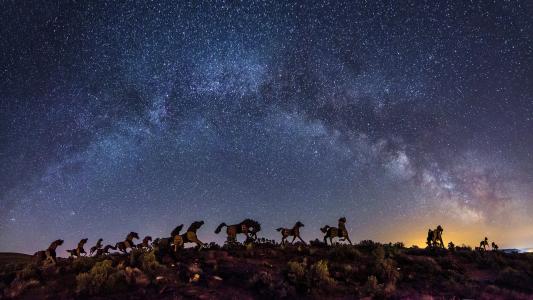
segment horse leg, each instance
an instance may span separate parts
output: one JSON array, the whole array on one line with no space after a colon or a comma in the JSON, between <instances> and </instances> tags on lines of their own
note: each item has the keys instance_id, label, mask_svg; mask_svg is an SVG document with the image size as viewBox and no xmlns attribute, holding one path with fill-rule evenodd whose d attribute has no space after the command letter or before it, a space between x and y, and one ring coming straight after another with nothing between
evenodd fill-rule
<instances>
[{"instance_id":1,"label":"horse leg","mask_svg":"<svg viewBox=\"0 0 533 300\"><path fill-rule=\"evenodd\" d=\"M291 244L293 244L296 238L296 236L293 236L293 238L291 242Z\"/></svg>"},{"instance_id":2,"label":"horse leg","mask_svg":"<svg viewBox=\"0 0 533 300\"><path fill-rule=\"evenodd\" d=\"M301 235L298 235L299 240L305 245L306 245L305 241L299 236Z\"/></svg>"},{"instance_id":3,"label":"horse leg","mask_svg":"<svg viewBox=\"0 0 533 300\"><path fill-rule=\"evenodd\" d=\"M349 237L347 236L344 238L347 239L351 246L352 245L353 245Z\"/></svg>"}]
</instances>

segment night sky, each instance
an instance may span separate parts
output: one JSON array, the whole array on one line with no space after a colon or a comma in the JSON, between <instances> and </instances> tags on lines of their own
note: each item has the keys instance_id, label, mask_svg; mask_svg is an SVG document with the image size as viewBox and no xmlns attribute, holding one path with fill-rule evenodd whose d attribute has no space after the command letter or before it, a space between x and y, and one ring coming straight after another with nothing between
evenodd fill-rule
<instances>
[{"instance_id":1,"label":"night sky","mask_svg":"<svg viewBox=\"0 0 533 300\"><path fill-rule=\"evenodd\" d=\"M533 247L533 1L388 1L384 2L332 1L251 1L135 2L111 1L3 1L0 5L0 251L32 252L46 248L53 239L64 238L63 250L73 246L83 237L115 244L131 230L143 235L167 236L176 225L203 219L206 223L199 231L200 240L222 242L226 237L212 233L221 221L232 225L250 216L264 225L260 236L279 239L278 226L291 227L298 219L306 225L301 232L305 240L323 237L318 227L337 224L338 217L345 216L352 240L402 241L423 246L428 227L444 226L444 240L475 245L485 236L505 247Z\"/></svg>"}]
</instances>

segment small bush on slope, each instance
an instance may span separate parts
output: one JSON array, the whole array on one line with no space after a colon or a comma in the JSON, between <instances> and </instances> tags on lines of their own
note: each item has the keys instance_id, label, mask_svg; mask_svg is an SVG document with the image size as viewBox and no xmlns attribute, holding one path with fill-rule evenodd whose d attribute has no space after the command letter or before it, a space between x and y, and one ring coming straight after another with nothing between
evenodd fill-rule
<instances>
[{"instance_id":1,"label":"small bush on slope","mask_svg":"<svg viewBox=\"0 0 533 300\"><path fill-rule=\"evenodd\" d=\"M106 292L117 292L123 290L127 285L127 279L124 271L113 268L111 260L105 260L95 264L89 272L81 273L76 276L77 288L77 293L82 294L97 295Z\"/></svg>"}]
</instances>

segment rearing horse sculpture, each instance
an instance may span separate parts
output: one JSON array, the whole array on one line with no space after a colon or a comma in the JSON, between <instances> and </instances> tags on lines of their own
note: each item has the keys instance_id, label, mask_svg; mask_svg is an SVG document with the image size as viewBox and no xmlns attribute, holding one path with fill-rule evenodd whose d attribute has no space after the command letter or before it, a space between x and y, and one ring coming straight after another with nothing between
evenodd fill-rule
<instances>
[{"instance_id":1,"label":"rearing horse sculpture","mask_svg":"<svg viewBox=\"0 0 533 300\"><path fill-rule=\"evenodd\" d=\"M74 249L66 250L66 252L70 254L70 257L81 257L81 254L86 254L86 252L84 249L84 245L87 243L88 239L86 238L80 240L76 248Z\"/></svg>"},{"instance_id":2,"label":"rearing horse sculpture","mask_svg":"<svg viewBox=\"0 0 533 300\"><path fill-rule=\"evenodd\" d=\"M57 262L56 251L57 247L62 245L64 241L60 239L53 241L50 245L46 250L39 251L34 254L34 257L36 261L36 263L41 264L39 263L50 261L55 265Z\"/></svg>"},{"instance_id":3,"label":"rearing horse sculpture","mask_svg":"<svg viewBox=\"0 0 533 300\"><path fill-rule=\"evenodd\" d=\"M180 248L183 248L185 243L194 243L200 248L204 243L202 242L198 239L196 231L203 225L204 225L204 221L194 221L189 227L185 233L181 235L176 235L173 240L173 244L174 250L175 251Z\"/></svg>"},{"instance_id":4,"label":"rearing horse sculpture","mask_svg":"<svg viewBox=\"0 0 533 300\"><path fill-rule=\"evenodd\" d=\"M139 239L139 237L138 233L134 232L130 232L127 236L125 240L121 242L116 243L115 247L120 251L124 253L127 253L127 249L129 248L133 250L136 247L134 241L133 243L133 239Z\"/></svg>"},{"instance_id":5,"label":"rearing horse sculpture","mask_svg":"<svg viewBox=\"0 0 533 300\"><path fill-rule=\"evenodd\" d=\"M333 244L332 241L333 238L337 237L341 238L338 240L341 241L347 240L351 245L352 243L349 237L348 232L346 228L346 219L347 218L343 217L338 220L338 228L327 225L320 230L324 233L325 233L324 239L324 243L327 244L327 240L329 237L330 244Z\"/></svg>"}]
</instances>

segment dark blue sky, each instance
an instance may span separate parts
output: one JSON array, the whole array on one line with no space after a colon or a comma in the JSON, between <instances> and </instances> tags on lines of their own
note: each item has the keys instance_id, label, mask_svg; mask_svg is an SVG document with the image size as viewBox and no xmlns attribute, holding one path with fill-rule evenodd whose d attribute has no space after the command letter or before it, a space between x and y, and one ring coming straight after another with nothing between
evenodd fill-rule
<instances>
[{"instance_id":1,"label":"dark blue sky","mask_svg":"<svg viewBox=\"0 0 533 300\"><path fill-rule=\"evenodd\" d=\"M169 2L79 1L1 1L0 10L0 251L35 251L62 237L72 246L82 237L112 243L133 229L142 235L165 236L178 224L203 219L207 223L199 232L201 240L222 242L212 231L221 222L236 223L249 216L263 223L263 237L277 237L274 227L291 226L299 219L306 225L302 233L306 240L321 236L318 228L346 215L353 240L369 239L421 243L428 228L443 224L445 239L472 244L486 235L508 247L533 246L533 4L529 1L409 1L378 3L351 1L316 1L306 4L284 1Z\"/></svg>"}]
</instances>

